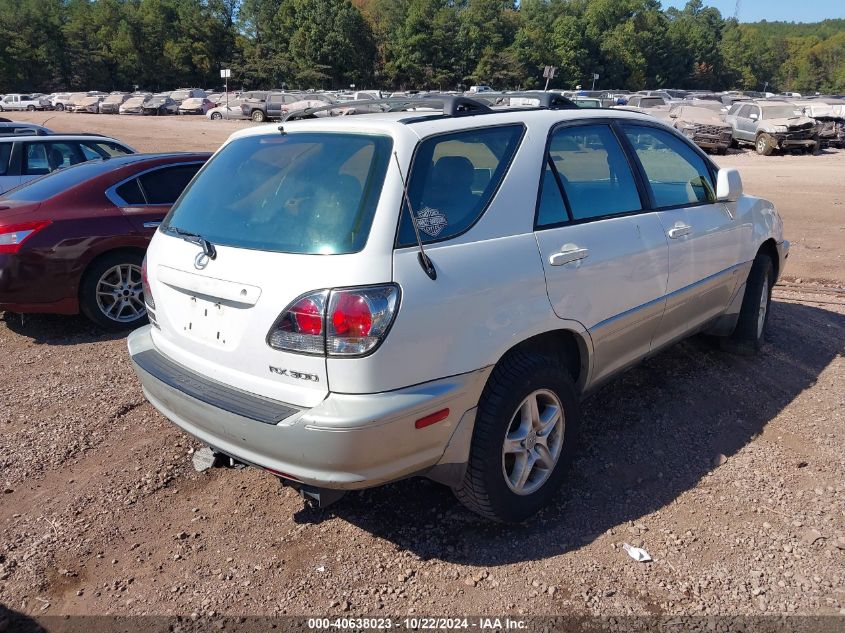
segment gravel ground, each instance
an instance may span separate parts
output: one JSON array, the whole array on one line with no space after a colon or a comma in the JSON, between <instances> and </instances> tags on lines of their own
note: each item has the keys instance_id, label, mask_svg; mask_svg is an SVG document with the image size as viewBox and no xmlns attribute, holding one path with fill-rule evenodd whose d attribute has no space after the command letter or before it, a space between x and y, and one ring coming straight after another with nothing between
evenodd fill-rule
<instances>
[{"instance_id":1,"label":"gravel ground","mask_svg":"<svg viewBox=\"0 0 845 633\"><path fill-rule=\"evenodd\" d=\"M841 260L844 151L823 156L764 158L741 152L718 160L741 167L748 189L768 196L785 212L788 236L798 242L786 282L775 288L769 341L761 355L751 358L726 355L709 338L695 337L646 362L586 401L581 453L556 504L522 526L489 525L461 507L446 488L419 478L351 495L326 511L307 510L295 493L255 469L216 469L196 474L189 457L200 446L147 405L129 365L123 336L100 334L80 318L0 314L0 606L32 616L90 614L230 615L273 614L708 615L792 614L845 615L845 452L841 433L845 419L845 270ZM241 123L130 119L63 114L58 123L112 133L144 149L210 149ZM655 561L636 563L621 548L625 542L646 548ZM811 250L808 226L824 226ZM828 184L801 193L822 172ZM791 178L811 162L798 187ZM157 146L138 143L141 132ZM813 205L795 203L805 193ZM754 189L767 178L769 191ZM815 262L815 251L829 254Z\"/></svg>"}]
</instances>

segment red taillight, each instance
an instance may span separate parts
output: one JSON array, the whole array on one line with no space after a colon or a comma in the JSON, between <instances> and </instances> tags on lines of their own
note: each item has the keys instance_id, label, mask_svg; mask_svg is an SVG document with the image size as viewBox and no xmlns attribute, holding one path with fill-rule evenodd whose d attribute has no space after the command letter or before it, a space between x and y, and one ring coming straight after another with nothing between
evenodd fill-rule
<instances>
[{"instance_id":1,"label":"red taillight","mask_svg":"<svg viewBox=\"0 0 845 633\"><path fill-rule=\"evenodd\" d=\"M279 317L268 335L267 341L270 346L278 350L337 356L358 356L372 352L380 343L389 330L398 309L399 297L399 287L392 284L351 289L324 290L304 295L295 300Z\"/></svg>"},{"instance_id":2,"label":"red taillight","mask_svg":"<svg viewBox=\"0 0 845 633\"><path fill-rule=\"evenodd\" d=\"M29 239L35 234L52 223L49 221L34 221L30 222L4 226L0 226L0 253L7 254L14 254L18 252L23 243Z\"/></svg>"},{"instance_id":3,"label":"red taillight","mask_svg":"<svg viewBox=\"0 0 845 633\"><path fill-rule=\"evenodd\" d=\"M144 297L144 301L151 309L155 309L155 304L149 282L147 270L147 260L146 255L142 261L141 272L142 289Z\"/></svg>"},{"instance_id":4,"label":"red taillight","mask_svg":"<svg viewBox=\"0 0 845 633\"><path fill-rule=\"evenodd\" d=\"M322 309L313 299L306 297L301 300L289 310L293 317L293 321L297 327L297 331L309 335L320 335L323 329L322 316Z\"/></svg>"},{"instance_id":5,"label":"red taillight","mask_svg":"<svg viewBox=\"0 0 845 633\"><path fill-rule=\"evenodd\" d=\"M373 317L369 306L365 297L360 294L349 292L341 295L335 305L331 318L336 336L368 336L371 330Z\"/></svg>"}]
</instances>

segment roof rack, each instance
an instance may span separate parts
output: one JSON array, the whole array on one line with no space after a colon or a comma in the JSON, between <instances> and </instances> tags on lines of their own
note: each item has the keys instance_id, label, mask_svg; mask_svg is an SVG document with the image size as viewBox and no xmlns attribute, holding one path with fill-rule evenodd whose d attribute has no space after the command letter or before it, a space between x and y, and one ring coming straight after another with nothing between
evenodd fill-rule
<instances>
[{"instance_id":1,"label":"roof rack","mask_svg":"<svg viewBox=\"0 0 845 633\"><path fill-rule=\"evenodd\" d=\"M428 95L423 97L413 96L402 98L368 99L336 103L290 111L284 114L281 121L311 118L322 112L351 108L377 108L358 113L387 112L397 112L420 109L442 110L442 116L449 117L470 116L498 112L490 106L500 105L511 98L528 98L537 100L538 106L523 106L526 110L535 108L556 110L579 109L572 100L558 93L546 92L523 92L493 93L487 92L471 97L456 95Z\"/></svg>"}]
</instances>

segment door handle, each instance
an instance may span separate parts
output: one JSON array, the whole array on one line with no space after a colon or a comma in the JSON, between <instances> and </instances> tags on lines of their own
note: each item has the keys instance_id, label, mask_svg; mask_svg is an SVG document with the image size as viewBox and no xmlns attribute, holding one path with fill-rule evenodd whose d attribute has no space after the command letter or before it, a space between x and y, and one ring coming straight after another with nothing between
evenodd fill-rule
<instances>
[{"instance_id":1,"label":"door handle","mask_svg":"<svg viewBox=\"0 0 845 633\"><path fill-rule=\"evenodd\" d=\"M551 255L549 259L551 266L561 266L569 263L587 258L589 254L589 250L586 248L572 247L565 247L559 252Z\"/></svg>"},{"instance_id":2,"label":"door handle","mask_svg":"<svg viewBox=\"0 0 845 633\"><path fill-rule=\"evenodd\" d=\"M678 222L670 229L667 232L668 237L672 239L677 239L684 236L689 235L692 231L692 226Z\"/></svg>"}]
</instances>

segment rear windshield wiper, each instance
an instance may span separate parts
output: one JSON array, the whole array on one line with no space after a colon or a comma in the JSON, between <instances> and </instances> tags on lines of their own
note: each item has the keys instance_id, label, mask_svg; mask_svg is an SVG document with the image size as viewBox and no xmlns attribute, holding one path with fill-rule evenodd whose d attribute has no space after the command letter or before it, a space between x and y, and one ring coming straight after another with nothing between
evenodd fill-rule
<instances>
[{"instance_id":1,"label":"rear windshield wiper","mask_svg":"<svg viewBox=\"0 0 845 633\"><path fill-rule=\"evenodd\" d=\"M216 259L217 254L216 249L210 241L196 233L190 232L180 228L167 225L159 228L164 232L173 234L189 242L201 246L205 255L212 260Z\"/></svg>"}]
</instances>

